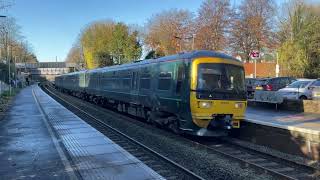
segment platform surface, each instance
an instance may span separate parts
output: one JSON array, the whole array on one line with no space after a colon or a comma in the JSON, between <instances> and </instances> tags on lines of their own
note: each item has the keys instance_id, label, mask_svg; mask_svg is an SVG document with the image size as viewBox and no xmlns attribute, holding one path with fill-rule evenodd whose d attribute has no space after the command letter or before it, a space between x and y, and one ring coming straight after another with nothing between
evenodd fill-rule
<instances>
[{"instance_id":1,"label":"platform surface","mask_svg":"<svg viewBox=\"0 0 320 180\"><path fill-rule=\"evenodd\" d=\"M286 129L292 131L297 131L305 133L308 133L316 135L320 135L320 114L304 113L298 113L298 112L278 110L269 108L259 107L248 107L246 113L246 121L255 123L263 125L269 126Z\"/></svg>"},{"instance_id":2,"label":"platform surface","mask_svg":"<svg viewBox=\"0 0 320 180\"><path fill-rule=\"evenodd\" d=\"M5 179L28 179L32 178L39 179L164 179L162 177L129 153L89 125L81 119L58 103L35 85L24 89L16 98L6 118L0 122L0 141L1 145L0 150L0 179L5 176Z\"/></svg>"},{"instance_id":3,"label":"platform surface","mask_svg":"<svg viewBox=\"0 0 320 180\"><path fill-rule=\"evenodd\" d=\"M33 178L38 179L71 179L74 175L71 169L66 169L58 151L55 146L56 139L52 139L41 114L33 97L32 92L32 88L28 87L20 92L16 97L7 115L0 123L0 179L29 179Z\"/></svg>"}]
</instances>

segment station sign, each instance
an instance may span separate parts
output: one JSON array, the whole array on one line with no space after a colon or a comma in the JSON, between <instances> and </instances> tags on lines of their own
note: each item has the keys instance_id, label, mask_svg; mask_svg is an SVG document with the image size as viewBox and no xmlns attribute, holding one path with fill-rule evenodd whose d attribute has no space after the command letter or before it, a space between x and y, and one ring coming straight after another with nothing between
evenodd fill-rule
<instances>
[{"instance_id":1,"label":"station sign","mask_svg":"<svg viewBox=\"0 0 320 180\"><path fill-rule=\"evenodd\" d=\"M258 51L253 51L250 53L250 57L253 59L257 59L260 58L260 52Z\"/></svg>"}]
</instances>

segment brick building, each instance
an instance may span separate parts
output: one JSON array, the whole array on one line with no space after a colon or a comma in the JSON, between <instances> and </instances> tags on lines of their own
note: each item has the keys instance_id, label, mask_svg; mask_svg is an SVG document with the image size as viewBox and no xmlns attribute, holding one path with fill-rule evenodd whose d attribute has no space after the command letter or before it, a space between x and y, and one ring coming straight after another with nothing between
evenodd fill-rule
<instances>
[{"instance_id":1,"label":"brick building","mask_svg":"<svg viewBox=\"0 0 320 180\"><path fill-rule=\"evenodd\" d=\"M256 64L257 77L275 77L276 75L276 63L272 62L261 62ZM244 63L245 72L245 76L248 77L254 77L254 63Z\"/></svg>"}]
</instances>

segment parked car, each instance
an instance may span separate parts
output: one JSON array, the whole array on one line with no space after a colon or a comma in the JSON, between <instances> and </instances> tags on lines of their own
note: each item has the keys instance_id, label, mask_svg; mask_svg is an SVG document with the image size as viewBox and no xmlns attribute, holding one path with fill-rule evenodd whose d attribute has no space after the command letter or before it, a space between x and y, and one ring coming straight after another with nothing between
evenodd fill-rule
<instances>
[{"instance_id":1,"label":"parked car","mask_svg":"<svg viewBox=\"0 0 320 180\"><path fill-rule=\"evenodd\" d=\"M313 89L312 95L312 99L315 100L320 100L320 86L316 87Z\"/></svg>"},{"instance_id":2,"label":"parked car","mask_svg":"<svg viewBox=\"0 0 320 180\"><path fill-rule=\"evenodd\" d=\"M245 81L247 90L247 94L248 98L249 98L253 97L255 89L255 82L258 80L255 78L246 78Z\"/></svg>"},{"instance_id":3,"label":"parked car","mask_svg":"<svg viewBox=\"0 0 320 180\"><path fill-rule=\"evenodd\" d=\"M257 90L263 90L263 87L262 86L266 84L264 83L266 83L268 79L257 79L254 85L254 89Z\"/></svg>"},{"instance_id":4,"label":"parked car","mask_svg":"<svg viewBox=\"0 0 320 180\"><path fill-rule=\"evenodd\" d=\"M273 91L278 91L278 90L283 88L295 81L297 80L295 78L287 77L275 77L277 78L273 78L263 79L260 83L260 84L256 86L256 90Z\"/></svg>"},{"instance_id":5,"label":"parked car","mask_svg":"<svg viewBox=\"0 0 320 180\"><path fill-rule=\"evenodd\" d=\"M312 98L316 100L320 100L320 79L318 79L312 84L313 85L309 88L312 89Z\"/></svg>"},{"instance_id":6,"label":"parked car","mask_svg":"<svg viewBox=\"0 0 320 180\"><path fill-rule=\"evenodd\" d=\"M285 99L289 99L296 100L301 99L299 100L312 99L312 97L313 85L316 80L312 79L300 79L287 86L286 87L279 90L279 95L280 95Z\"/></svg>"}]
</instances>

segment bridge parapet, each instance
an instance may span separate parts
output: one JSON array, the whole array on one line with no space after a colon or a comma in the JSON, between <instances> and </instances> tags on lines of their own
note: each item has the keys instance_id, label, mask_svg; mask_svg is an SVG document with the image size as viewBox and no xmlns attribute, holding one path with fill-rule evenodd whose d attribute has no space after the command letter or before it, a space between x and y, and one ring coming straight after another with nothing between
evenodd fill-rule
<instances>
[{"instance_id":1,"label":"bridge parapet","mask_svg":"<svg viewBox=\"0 0 320 180\"><path fill-rule=\"evenodd\" d=\"M45 78L46 80L53 81L56 76L74 71L76 68L76 64L72 63L58 62L42 62L38 63L17 63L15 64L18 71L23 72L29 75L29 77L33 80L42 80Z\"/></svg>"}]
</instances>

